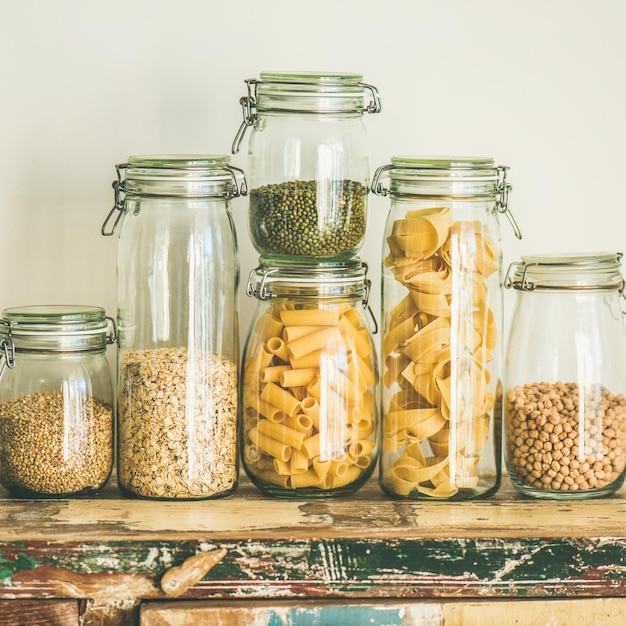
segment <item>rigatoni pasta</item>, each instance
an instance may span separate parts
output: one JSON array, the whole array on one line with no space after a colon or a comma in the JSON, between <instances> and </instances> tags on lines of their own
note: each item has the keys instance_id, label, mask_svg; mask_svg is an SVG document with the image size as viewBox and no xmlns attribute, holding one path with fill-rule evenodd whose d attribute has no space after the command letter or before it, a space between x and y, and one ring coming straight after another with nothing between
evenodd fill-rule
<instances>
[{"instance_id":1,"label":"rigatoni pasta","mask_svg":"<svg viewBox=\"0 0 626 626\"><path fill-rule=\"evenodd\" d=\"M242 402L245 417L242 456L245 469L254 482L271 493L343 493L362 484L372 472L378 451L377 361L373 343L365 326L363 312L350 302L307 301L298 302L297 298L286 307L283 298L270 302L252 329L248 345L244 354ZM273 354L270 362L258 355Z\"/></svg>"}]
</instances>

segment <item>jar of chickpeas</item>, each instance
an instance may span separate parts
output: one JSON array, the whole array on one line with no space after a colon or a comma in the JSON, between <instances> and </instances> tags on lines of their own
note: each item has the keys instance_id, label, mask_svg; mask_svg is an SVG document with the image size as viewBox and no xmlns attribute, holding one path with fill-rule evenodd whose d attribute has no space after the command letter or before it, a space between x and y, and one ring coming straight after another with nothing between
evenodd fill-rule
<instances>
[{"instance_id":1,"label":"jar of chickpeas","mask_svg":"<svg viewBox=\"0 0 626 626\"><path fill-rule=\"evenodd\" d=\"M252 482L267 494L286 498L338 496L355 492L372 475L378 450L378 382L377 359L367 312L369 286L365 265L357 258L343 262L321 263L315 266L263 261L250 275L246 292L259 300L243 353L241 396L243 427L241 442L243 465Z\"/></svg>"},{"instance_id":2,"label":"jar of chickpeas","mask_svg":"<svg viewBox=\"0 0 626 626\"><path fill-rule=\"evenodd\" d=\"M504 285L516 291L516 305L509 338L504 403L504 442L506 466L513 485L524 494L538 498L556 499L589 498L612 494L623 484L626 466L626 331L622 302L624 282L621 272L621 253L527 256L510 266Z\"/></svg>"}]
</instances>

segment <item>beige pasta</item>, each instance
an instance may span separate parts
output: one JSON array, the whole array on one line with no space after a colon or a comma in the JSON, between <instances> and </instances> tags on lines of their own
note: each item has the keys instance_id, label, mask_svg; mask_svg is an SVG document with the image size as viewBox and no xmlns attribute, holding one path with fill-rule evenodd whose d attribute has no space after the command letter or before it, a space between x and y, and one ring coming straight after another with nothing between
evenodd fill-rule
<instances>
[{"instance_id":1,"label":"beige pasta","mask_svg":"<svg viewBox=\"0 0 626 626\"><path fill-rule=\"evenodd\" d=\"M280 315L282 323L286 326L331 326L336 327L338 323L340 314L339 308L335 307L331 309L300 309L288 311L282 311Z\"/></svg>"},{"instance_id":2,"label":"beige pasta","mask_svg":"<svg viewBox=\"0 0 626 626\"><path fill-rule=\"evenodd\" d=\"M389 252L384 261L397 281L406 287L407 295L387 314L383 344L383 386L394 393L386 393L386 407L383 428L383 473L393 493L405 496L415 491L429 497L448 498L456 494L459 488L473 488L477 485L479 451L487 441L490 421L489 414L494 405L488 363L498 342L495 318L488 306L486 279L499 268L496 249L480 222L453 221L451 210L446 207L409 211L393 223L388 241ZM463 389L454 391L464 397L462 406L455 409L454 439L451 438L451 377L453 373L452 346L454 340L454 354L463 354ZM452 275L463 277L463 295L474 309L460 324L452 310ZM472 267L465 263L463 254L454 252L459 243L472 237ZM388 467L387 455L392 455L392 464Z\"/></svg>"},{"instance_id":3,"label":"beige pasta","mask_svg":"<svg viewBox=\"0 0 626 626\"><path fill-rule=\"evenodd\" d=\"M339 330L335 327L328 327L304 336L291 342L287 346L288 358L300 358L313 352L329 346L334 346L341 347L343 344Z\"/></svg>"},{"instance_id":4,"label":"beige pasta","mask_svg":"<svg viewBox=\"0 0 626 626\"><path fill-rule=\"evenodd\" d=\"M375 463L377 451L377 407L374 400L378 380L374 350L360 312L346 302L322 308L311 306L287 306L279 302L263 318L259 327L265 335L256 337L258 344L248 351L244 365L243 411L244 415L244 465L254 479L287 490L325 490L341 489L369 476Z\"/></svg>"}]
</instances>

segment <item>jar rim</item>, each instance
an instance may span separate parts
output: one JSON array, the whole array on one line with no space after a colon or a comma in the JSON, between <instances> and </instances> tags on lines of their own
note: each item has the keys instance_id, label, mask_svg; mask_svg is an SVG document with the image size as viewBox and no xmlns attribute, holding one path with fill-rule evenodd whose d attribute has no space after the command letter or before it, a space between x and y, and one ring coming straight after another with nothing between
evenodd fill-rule
<instances>
[{"instance_id":1,"label":"jar rim","mask_svg":"<svg viewBox=\"0 0 626 626\"><path fill-rule=\"evenodd\" d=\"M104 308L96 306L74 305L27 305L7 308L2 311L2 320L14 326L13 333L34 330L56 332L67 332L89 330L97 332L107 328L106 314Z\"/></svg>"},{"instance_id":2,"label":"jar rim","mask_svg":"<svg viewBox=\"0 0 626 626\"><path fill-rule=\"evenodd\" d=\"M226 167L230 162L230 157L226 155L210 154L147 154L145 155L135 155L129 156L127 161L129 168L135 167L144 168L167 169L179 169L183 170L194 169L212 169Z\"/></svg>"},{"instance_id":3,"label":"jar rim","mask_svg":"<svg viewBox=\"0 0 626 626\"><path fill-rule=\"evenodd\" d=\"M259 79L247 79L248 97L244 99L251 113L253 109L257 113L273 115L296 114L332 115L342 117L360 117L365 113L378 113L382 109L377 90L374 86L362 82L363 75L357 73L325 72L314 71L308 72L292 72L262 71ZM368 103L366 95L369 91L370 98ZM254 117L250 117L248 121L254 121ZM247 117L244 113L244 125Z\"/></svg>"},{"instance_id":4,"label":"jar rim","mask_svg":"<svg viewBox=\"0 0 626 626\"><path fill-rule=\"evenodd\" d=\"M319 262L315 264L297 263L275 259L268 260L260 258L258 267L250 272L246 294L262 300L276 296L287 297L323 298L344 297L361 297L368 287L367 272L367 264L358 259ZM297 291L298 286L315 292L302 293Z\"/></svg>"},{"instance_id":5,"label":"jar rim","mask_svg":"<svg viewBox=\"0 0 626 626\"><path fill-rule=\"evenodd\" d=\"M31 305L7 308L3 312L0 321L0 335L13 342L17 350L71 351L94 350L102 349L114 340L109 334L111 319L107 317L104 308L96 306L72 305Z\"/></svg>"},{"instance_id":6,"label":"jar rim","mask_svg":"<svg viewBox=\"0 0 626 626\"><path fill-rule=\"evenodd\" d=\"M557 289L564 290L623 290L624 281L621 271L622 252L613 253L601 252L599 253L551 253L539 255L528 255L522 256L521 260L510 264L505 280L505 287L525 291Z\"/></svg>"},{"instance_id":7,"label":"jar rim","mask_svg":"<svg viewBox=\"0 0 626 626\"><path fill-rule=\"evenodd\" d=\"M465 156L394 156L391 159L391 164L397 168L404 169L435 170L475 170L492 169L496 166L494 159L489 157Z\"/></svg>"},{"instance_id":8,"label":"jar rim","mask_svg":"<svg viewBox=\"0 0 626 626\"><path fill-rule=\"evenodd\" d=\"M363 74L353 73L310 71L301 71L297 72L285 71L262 71L260 74L260 81L270 83L302 84L309 85L359 86L363 78Z\"/></svg>"},{"instance_id":9,"label":"jar rim","mask_svg":"<svg viewBox=\"0 0 626 626\"><path fill-rule=\"evenodd\" d=\"M230 156L218 154L148 154L128 156L127 163L116 165L118 176L116 193L123 193L127 196L165 196L185 198L229 198L247 194L247 185L243 170L230 164ZM116 205L119 200L116 194Z\"/></svg>"}]
</instances>

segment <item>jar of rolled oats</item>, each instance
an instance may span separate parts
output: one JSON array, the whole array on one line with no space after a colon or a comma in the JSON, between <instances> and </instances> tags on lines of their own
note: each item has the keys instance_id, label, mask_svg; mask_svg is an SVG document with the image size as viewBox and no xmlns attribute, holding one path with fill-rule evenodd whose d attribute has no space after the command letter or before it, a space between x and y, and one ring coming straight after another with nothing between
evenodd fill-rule
<instances>
[{"instance_id":1,"label":"jar of rolled oats","mask_svg":"<svg viewBox=\"0 0 626 626\"><path fill-rule=\"evenodd\" d=\"M107 345L114 342L114 324L101 307L51 305L47 306L28 306L5 309L0 320L0 483L15 496L33 498L65 497L94 494L105 484L111 472L113 453L113 390L111 373L105 354Z\"/></svg>"},{"instance_id":2,"label":"jar of rolled oats","mask_svg":"<svg viewBox=\"0 0 626 626\"><path fill-rule=\"evenodd\" d=\"M114 183L115 203L101 231L110 236L120 227L118 254L118 480L121 490L128 495L156 499L200 499L226 495L235 489L238 477L237 428L239 340L237 294L239 275L236 234L231 212L231 199L247 193L243 172L229 163L229 157L205 155L130 156L127 163L117 166L118 178Z\"/></svg>"},{"instance_id":3,"label":"jar of rolled oats","mask_svg":"<svg viewBox=\"0 0 626 626\"><path fill-rule=\"evenodd\" d=\"M371 476L377 459L379 414L377 357L366 314L369 289L365 265L357 258L343 262L320 263L315 266L262 260L259 267L250 274L247 293L259 300L243 353L241 396L243 428L241 446L243 465L252 482L267 494L287 498L317 498L339 496L355 492Z\"/></svg>"},{"instance_id":4,"label":"jar of rolled oats","mask_svg":"<svg viewBox=\"0 0 626 626\"><path fill-rule=\"evenodd\" d=\"M516 303L508 344L504 401L504 453L507 470L513 484L523 494L538 498L563 499L600 497L615 492L623 483L626 472L626 329L622 303L624 282L621 272L621 253L527 256L510 266L504 285L516 291Z\"/></svg>"}]
</instances>

